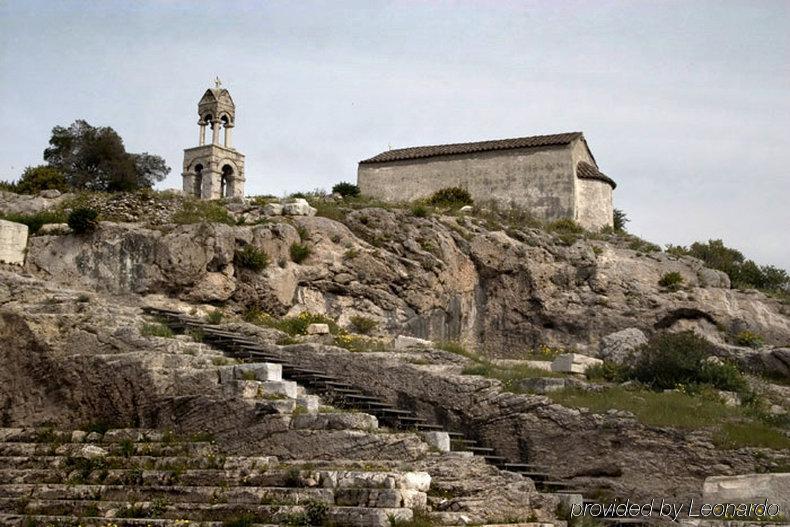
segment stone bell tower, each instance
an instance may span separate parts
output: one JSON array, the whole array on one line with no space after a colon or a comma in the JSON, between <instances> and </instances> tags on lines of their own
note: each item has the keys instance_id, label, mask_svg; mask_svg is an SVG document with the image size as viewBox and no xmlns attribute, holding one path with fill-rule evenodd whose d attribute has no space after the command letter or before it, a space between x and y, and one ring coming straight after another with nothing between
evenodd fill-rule
<instances>
[{"instance_id":1,"label":"stone bell tower","mask_svg":"<svg viewBox=\"0 0 790 527\"><path fill-rule=\"evenodd\" d=\"M232 132L235 122L235 105L227 89L223 88L218 77L213 88L207 89L198 104L199 146L184 149L183 178L183 194L205 199L244 197L244 156L232 147ZM211 128L211 143L206 145L206 126ZM221 139L221 127L225 129Z\"/></svg>"}]
</instances>

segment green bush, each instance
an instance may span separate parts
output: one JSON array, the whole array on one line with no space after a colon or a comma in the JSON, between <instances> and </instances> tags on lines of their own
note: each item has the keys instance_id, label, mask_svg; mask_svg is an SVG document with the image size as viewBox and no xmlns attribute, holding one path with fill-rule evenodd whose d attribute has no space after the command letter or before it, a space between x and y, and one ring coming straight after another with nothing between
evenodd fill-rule
<instances>
[{"instance_id":1,"label":"green bush","mask_svg":"<svg viewBox=\"0 0 790 527\"><path fill-rule=\"evenodd\" d=\"M362 316L352 316L350 319L351 324L356 332L362 334L367 335L373 332L378 326L378 322L374 319Z\"/></svg>"},{"instance_id":2,"label":"green bush","mask_svg":"<svg viewBox=\"0 0 790 527\"><path fill-rule=\"evenodd\" d=\"M245 245L242 249L235 252L234 262L237 266L258 272L266 268L269 263L269 258L266 253L251 245Z\"/></svg>"},{"instance_id":3,"label":"green bush","mask_svg":"<svg viewBox=\"0 0 790 527\"><path fill-rule=\"evenodd\" d=\"M413 204L410 210L411 215L415 217L424 218L422 217L427 217L429 213L429 208L421 202Z\"/></svg>"},{"instance_id":4,"label":"green bush","mask_svg":"<svg viewBox=\"0 0 790 527\"><path fill-rule=\"evenodd\" d=\"M613 214L613 228L615 232L622 233L626 231L625 224L630 221L627 217L625 212L619 209L614 209Z\"/></svg>"},{"instance_id":5,"label":"green bush","mask_svg":"<svg viewBox=\"0 0 790 527\"><path fill-rule=\"evenodd\" d=\"M294 242L290 247L290 254L292 261L298 264L302 263L306 259L308 258L311 252L310 248L307 245Z\"/></svg>"},{"instance_id":6,"label":"green bush","mask_svg":"<svg viewBox=\"0 0 790 527\"><path fill-rule=\"evenodd\" d=\"M746 259L742 253L735 249L725 246L722 240L710 240L706 243L696 242L687 248L682 246L668 246L668 252L677 256L688 255L702 260L708 267L725 272L729 277L734 287L749 288L755 288L767 291L780 292L787 292L790 288L790 276L785 270L772 266L758 266L754 261Z\"/></svg>"},{"instance_id":7,"label":"green bush","mask_svg":"<svg viewBox=\"0 0 790 527\"><path fill-rule=\"evenodd\" d=\"M68 226L77 234L86 234L95 231L98 225L98 213L95 209L89 208L75 208L69 215L67 221Z\"/></svg>"},{"instance_id":8,"label":"green bush","mask_svg":"<svg viewBox=\"0 0 790 527\"><path fill-rule=\"evenodd\" d=\"M141 334L144 336L154 336L158 337L171 338L174 336L173 332L167 325L160 323L147 323L142 327Z\"/></svg>"},{"instance_id":9,"label":"green bush","mask_svg":"<svg viewBox=\"0 0 790 527\"><path fill-rule=\"evenodd\" d=\"M730 364L722 364L706 361L707 357L712 356L712 348L709 342L690 331L678 333L662 333L655 335L642 349L628 377L656 390L674 389L679 386L696 387L703 385L709 385L719 389L740 392L745 390L746 384L742 375L736 367Z\"/></svg>"},{"instance_id":10,"label":"green bush","mask_svg":"<svg viewBox=\"0 0 790 527\"><path fill-rule=\"evenodd\" d=\"M38 232L43 225L53 223L64 223L67 218L63 212L57 211L43 211L35 214L0 214L0 218L10 221L27 225L31 235Z\"/></svg>"},{"instance_id":11,"label":"green bush","mask_svg":"<svg viewBox=\"0 0 790 527\"><path fill-rule=\"evenodd\" d=\"M753 348L760 348L764 343L764 339L759 335L750 331L746 330L737 334L735 338L737 344L741 346L747 346Z\"/></svg>"},{"instance_id":12,"label":"green bush","mask_svg":"<svg viewBox=\"0 0 790 527\"><path fill-rule=\"evenodd\" d=\"M342 195L344 197L355 197L360 194L360 190L358 186L354 184L346 182L342 182L337 184L332 187L332 192Z\"/></svg>"},{"instance_id":13,"label":"green bush","mask_svg":"<svg viewBox=\"0 0 790 527\"><path fill-rule=\"evenodd\" d=\"M670 272L663 275L658 282L658 285L672 290L676 290L679 289L684 280L682 276L679 272Z\"/></svg>"},{"instance_id":14,"label":"green bush","mask_svg":"<svg viewBox=\"0 0 790 527\"><path fill-rule=\"evenodd\" d=\"M459 187L448 187L439 190L433 194L428 199L428 204L436 206L450 207L459 208L466 205L471 205L473 202L471 195L467 190Z\"/></svg>"},{"instance_id":15,"label":"green bush","mask_svg":"<svg viewBox=\"0 0 790 527\"><path fill-rule=\"evenodd\" d=\"M629 380L630 372L628 367L610 362L606 361L601 364L589 367L585 372L586 377L590 380L596 381L601 380L611 382L621 383Z\"/></svg>"},{"instance_id":16,"label":"green bush","mask_svg":"<svg viewBox=\"0 0 790 527\"><path fill-rule=\"evenodd\" d=\"M568 218L563 218L550 223L548 226L549 230L554 232L563 233L581 234L584 233L584 229L573 220Z\"/></svg>"},{"instance_id":17,"label":"green bush","mask_svg":"<svg viewBox=\"0 0 790 527\"><path fill-rule=\"evenodd\" d=\"M224 316L221 310L215 309L207 314L206 318L208 323L216 325L216 324L220 324Z\"/></svg>"},{"instance_id":18,"label":"green bush","mask_svg":"<svg viewBox=\"0 0 790 527\"><path fill-rule=\"evenodd\" d=\"M44 165L33 167L27 167L20 178L16 185L16 191L20 193L29 194L35 194L42 190L57 190L63 192L67 192L69 187L65 177L60 171L55 168Z\"/></svg>"},{"instance_id":19,"label":"green bush","mask_svg":"<svg viewBox=\"0 0 790 527\"><path fill-rule=\"evenodd\" d=\"M231 225L235 225L235 222L228 212L224 205L218 202L199 200L187 200L182 203L181 207L172 217L173 222L179 224L189 224L205 222L210 223L222 223Z\"/></svg>"}]
</instances>

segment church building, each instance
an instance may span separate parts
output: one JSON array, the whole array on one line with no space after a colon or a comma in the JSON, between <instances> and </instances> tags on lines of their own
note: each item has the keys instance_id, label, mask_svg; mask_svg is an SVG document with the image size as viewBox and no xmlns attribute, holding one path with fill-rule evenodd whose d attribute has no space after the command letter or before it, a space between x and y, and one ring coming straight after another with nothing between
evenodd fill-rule
<instances>
[{"instance_id":1,"label":"church building","mask_svg":"<svg viewBox=\"0 0 790 527\"><path fill-rule=\"evenodd\" d=\"M613 225L612 195L617 183L600 171L582 132L567 133L488 141L407 148L386 151L359 163L357 181L362 195L392 202L405 202L428 197L442 188L459 187L466 189L478 205L493 201L501 206L516 206L529 211L538 219L548 222L568 217L590 231Z\"/></svg>"},{"instance_id":2,"label":"church building","mask_svg":"<svg viewBox=\"0 0 790 527\"><path fill-rule=\"evenodd\" d=\"M198 104L199 145L184 150L183 177L183 191L185 195L190 195L203 199L244 197L244 155L238 152L232 145L232 132L235 122L235 105L227 89L222 88L218 78L214 88L207 89ZM206 130L209 126L211 131L211 142L206 144Z\"/></svg>"}]
</instances>

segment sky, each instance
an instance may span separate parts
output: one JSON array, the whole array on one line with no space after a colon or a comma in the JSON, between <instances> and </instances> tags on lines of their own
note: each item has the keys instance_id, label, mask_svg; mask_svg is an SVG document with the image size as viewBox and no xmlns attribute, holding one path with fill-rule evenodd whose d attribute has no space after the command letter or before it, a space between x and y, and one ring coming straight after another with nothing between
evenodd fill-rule
<instances>
[{"instance_id":1,"label":"sky","mask_svg":"<svg viewBox=\"0 0 790 527\"><path fill-rule=\"evenodd\" d=\"M340 181L355 181L357 162L390 148L583 131L602 171L616 180L615 207L627 212L630 232L662 245L720 238L760 263L790 268L790 7L788 0L534 1L309 1L245 2L0 0L0 97L4 126L0 127L0 179L15 180L26 166L40 164L53 127L79 119L118 130L129 151L161 154L173 170L159 188L180 188L182 149L198 145L197 101L218 75L236 103L235 147L246 155L247 194L276 194L330 187Z\"/></svg>"}]
</instances>

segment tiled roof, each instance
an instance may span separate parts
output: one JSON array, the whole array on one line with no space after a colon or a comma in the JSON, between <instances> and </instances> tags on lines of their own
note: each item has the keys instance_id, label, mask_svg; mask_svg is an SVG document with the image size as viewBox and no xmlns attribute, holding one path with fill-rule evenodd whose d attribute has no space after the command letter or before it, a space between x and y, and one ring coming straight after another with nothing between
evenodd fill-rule
<instances>
[{"instance_id":1,"label":"tiled roof","mask_svg":"<svg viewBox=\"0 0 790 527\"><path fill-rule=\"evenodd\" d=\"M360 162L361 164L368 163L375 163L414 159L448 155L461 154L489 151L560 145L565 145L578 138L583 137L580 131L560 134L536 136L498 140L417 147L390 150Z\"/></svg>"},{"instance_id":2,"label":"tiled roof","mask_svg":"<svg viewBox=\"0 0 790 527\"><path fill-rule=\"evenodd\" d=\"M580 161L577 166L577 177L583 179L594 179L603 181L609 183L614 190L617 185L613 180L601 172L593 165L584 161Z\"/></svg>"}]
</instances>

